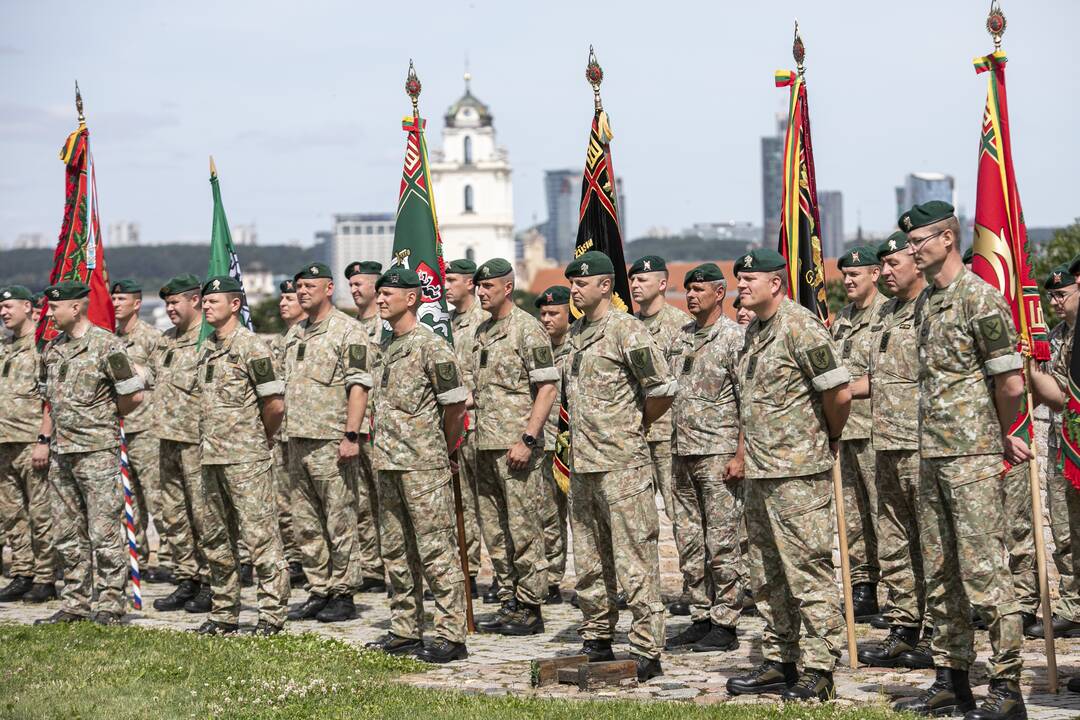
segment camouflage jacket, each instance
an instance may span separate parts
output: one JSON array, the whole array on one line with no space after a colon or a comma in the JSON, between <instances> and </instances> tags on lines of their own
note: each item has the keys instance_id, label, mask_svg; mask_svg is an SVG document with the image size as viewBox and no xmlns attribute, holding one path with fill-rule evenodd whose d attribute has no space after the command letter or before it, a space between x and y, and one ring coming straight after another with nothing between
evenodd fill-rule
<instances>
[{"instance_id":1,"label":"camouflage jacket","mask_svg":"<svg viewBox=\"0 0 1080 720\"><path fill-rule=\"evenodd\" d=\"M1021 369L1022 359L1016 348L1017 340L1009 308L1002 294L963 267L955 279L945 288L927 287L916 301L916 323L919 329L919 390L920 456L930 458L1003 453L1002 435L992 394L992 376Z\"/></svg>"},{"instance_id":2,"label":"camouflage jacket","mask_svg":"<svg viewBox=\"0 0 1080 720\"><path fill-rule=\"evenodd\" d=\"M741 424L744 434L746 478L751 479L790 478L824 472L833 466L833 457L829 447L829 433L820 393L849 382L850 376L846 368L838 364L832 339L827 329L812 312L785 298L773 317L766 321L756 319L748 325L738 368Z\"/></svg>"},{"instance_id":3,"label":"camouflage jacket","mask_svg":"<svg viewBox=\"0 0 1080 720\"><path fill-rule=\"evenodd\" d=\"M57 454L83 453L119 447L116 396L133 394L143 389L144 381L137 372L121 340L111 333L92 324L81 338L73 338L64 332L48 343L42 355L42 393L50 405L54 426L53 439Z\"/></svg>"},{"instance_id":4,"label":"camouflage jacket","mask_svg":"<svg viewBox=\"0 0 1080 720\"><path fill-rule=\"evenodd\" d=\"M562 374L564 370L565 359L569 356L569 344L564 336L564 342L557 346L553 346L553 351L555 366L559 373L558 392L547 421L544 427L544 451L553 452L556 448L556 443L558 432L558 423L560 407L563 400L563 393Z\"/></svg>"},{"instance_id":5,"label":"camouflage jacket","mask_svg":"<svg viewBox=\"0 0 1080 720\"><path fill-rule=\"evenodd\" d=\"M1065 379L1062 389L1066 395L1066 404L1068 400L1068 364L1071 354L1071 346L1073 339L1072 331L1065 322L1061 321L1049 332L1049 338L1051 349L1051 366L1057 380L1061 383L1061 379ZM1049 424L1047 444L1048 450L1048 468L1060 463L1058 457L1061 445L1061 413L1050 411L1049 416Z\"/></svg>"},{"instance_id":6,"label":"camouflage jacket","mask_svg":"<svg viewBox=\"0 0 1080 720\"><path fill-rule=\"evenodd\" d=\"M572 325L568 337L569 355L563 363L562 378L570 416L571 470L576 473L591 473L642 467L652 462L642 423L645 397L673 397L677 384L669 368L666 357L642 322L626 312L611 308L602 318L591 322L582 317Z\"/></svg>"},{"instance_id":7,"label":"camouflage jacket","mask_svg":"<svg viewBox=\"0 0 1080 720\"><path fill-rule=\"evenodd\" d=\"M133 412L124 418L124 428L126 433L135 433L147 430L153 435L159 413L155 402L156 364L163 341L162 333L138 318L131 333L124 334L116 333L117 337L124 343L129 357L138 372L142 372L144 380L143 401Z\"/></svg>"},{"instance_id":8,"label":"camouflage jacket","mask_svg":"<svg viewBox=\"0 0 1080 720\"><path fill-rule=\"evenodd\" d=\"M161 439L192 444L200 442L197 366L199 362L199 349L198 342L201 330L201 320L196 320L186 332L179 336L175 327L165 330L157 364L155 400L159 409L155 435Z\"/></svg>"},{"instance_id":9,"label":"camouflage jacket","mask_svg":"<svg viewBox=\"0 0 1080 720\"><path fill-rule=\"evenodd\" d=\"M857 379L867 374L869 359L873 338L872 325L876 324L881 308L888 299L876 290L874 296L868 306L860 310L851 302L839 312L831 328L835 344L839 351L842 364L847 368L852 379ZM849 416L843 431L842 440L871 439L872 411L870 399L852 400Z\"/></svg>"},{"instance_id":10,"label":"camouflage jacket","mask_svg":"<svg viewBox=\"0 0 1080 720\"><path fill-rule=\"evenodd\" d=\"M680 456L734 454L738 449L739 417L737 378L738 357L744 341L743 328L722 314L713 325L700 329L694 321L682 327L681 350L677 360L678 389L672 409L674 429L674 454Z\"/></svg>"},{"instance_id":11,"label":"camouflage jacket","mask_svg":"<svg viewBox=\"0 0 1080 720\"><path fill-rule=\"evenodd\" d=\"M325 319L315 324L307 318L293 326L286 340L285 363L286 406L291 409L288 432L291 438L337 440L345 433L348 394L355 385L370 389L373 383L370 368L369 334L355 320L336 308Z\"/></svg>"},{"instance_id":12,"label":"camouflage jacket","mask_svg":"<svg viewBox=\"0 0 1080 720\"><path fill-rule=\"evenodd\" d=\"M467 394L456 357L449 343L422 324L418 324L414 329L400 336L385 338L372 376L378 379L373 393L375 422L374 433L373 466L377 470L394 470L403 471L440 469L450 467L442 421L442 406L466 402Z\"/></svg>"},{"instance_id":13,"label":"camouflage jacket","mask_svg":"<svg viewBox=\"0 0 1080 720\"><path fill-rule=\"evenodd\" d=\"M268 460L271 456L261 415L260 399L284 395L285 385L275 372L270 349L265 341L240 324L228 337L219 338L216 333L204 341L198 368L200 395L201 460L203 465L223 465Z\"/></svg>"},{"instance_id":14,"label":"camouflage jacket","mask_svg":"<svg viewBox=\"0 0 1080 720\"><path fill-rule=\"evenodd\" d=\"M285 378L285 361L286 343L292 328L290 327L273 336L269 342L270 351L274 364L276 377ZM288 437L287 428L287 416L288 412L286 407L286 415L283 417L279 431L275 436L275 441L287 441Z\"/></svg>"},{"instance_id":15,"label":"camouflage jacket","mask_svg":"<svg viewBox=\"0 0 1080 720\"><path fill-rule=\"evenodd\" d=\"M476 389L474 379L472 375L472 364L471 360L475 344L475 336L480 324L489 319L490 314L481 308L480 303L475 299L468 311L460 313L455 310L451 312L451 325L455 351L463 376L463 382L468 391L475 394ZM476 412L471 408L468 412L468 428L470 432L475 431L477 426Z\"/></svg>"},{"instance_id":16,"label":"camouflage jacket","mask_svg":"<svg viewBox=\"0 0 1080 720\"><path fill-rule=\"evenodd\" d=\"M905 301L894 297L884 304L872 329L874 338L871 344L869 370L871 386L871 401L873 427L872 443L874 450L914 450L918 448L918 409L919 405L917 331L915 320L916 299Z\"/></svg>"},{"instance_id":17,"label":"camouflage jacket","mask_svg":"<svg viewBox=\"0 0 1080 720\"><path fill-rule=\"evenodd\" d=\"M555 366L550 341L543 327L532 315L514 305L507 317L501 319L487 318L476 330L470 370L475 386L474 397L477 421L477 433L473 441L478 450L495 450L508 449L520 440L531 412L538 384L558 381L558 371Z\"/></svg>"},{"instance_id":18,"label":"camouflage jacket","mask_svg":"<svg viewBox=\"0 0 1080 720\"><path fill-rule=\"evenodd\" d=\"M0 443L34 443L39 435L43 411L42 399L38 382L39 374L39 355L36 348L34 331L20 338L8 337L0 341L0 417Z\"/></svg>"},{"instance_id":19,"label":"camouflage jacket","mask_svg":"<svg viewBox=\"0 0 1080 720\"><path fill-rule=\"evenodd\" d=\"M667 360L668 369L674 376L678 372L675 366L677 358L682 350L681 343L682 328L692 319L687 313L665 302L660 311L649 317L637 316L645 325ZM673 436L672 413L665 414L650 426L647 438L648 442L671 441Z\"/></svg>"},{"instance_id":20,"label":"camouflage jacket","mask_svg":"<svg viewBox=\"0 0 1080 720\"><path fill-rule=\"evenodd\" d=\"M369 318L360 318L356 320L367 334L369 353L369 367L374 367L377 362L383 331L383 325L381 319L377 313ZM365 410L365 415L361 425L360 434L370 434L372 425L372 412L373 406L369 396L369 401Z\"/></svg>"}]
</instances>

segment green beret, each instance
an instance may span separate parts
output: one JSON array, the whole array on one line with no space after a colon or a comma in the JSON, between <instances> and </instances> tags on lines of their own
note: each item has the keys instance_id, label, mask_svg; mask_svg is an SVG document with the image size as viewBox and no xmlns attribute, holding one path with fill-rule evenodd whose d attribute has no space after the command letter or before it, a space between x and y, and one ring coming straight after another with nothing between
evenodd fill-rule
<instances>
[{"instance_id":1,"label":"green beret","mask_svg":"<svg viewBox=\"0 0 1080 720\"><path fill-rule=\"evenodd\" d=\"M352 276L360 274L377 275L381 275L382 271L382 263L375 261L354 261L347 266L344 274L346 279L350 279Z\"/></svg>"},{"instance_id":2,"label":"green beret","mask_svg":"<svg viewBox=\"0 0 1080 720\"><path fill-rule=\"evenodd\" d=\"M724 281L725 279L721 269L714 263L710 262L701 264L687 272L684 278L684 288L688 287L690 283L697 282L709 282Z\"/></svg>"},{"instance_id":3,"label":"green beret","mask_svg":"<svg viewBox=\"0 0 1080 720\"><path fill-rule=\"evenodd\" d=\"M111 283L111 293L116 294L123 294L142 293L142 285L133 279L121 279Z\"/></svg>"},{"instance_id":4,"label":"green beret","mask_svg":"<svg viewBox=\"0 0 1080 720\"><path fill-rule=\"evenodd\" d=\"M242 285L234 278L228 275L221 275L208 278L202 288L202 296L218 293L238 293L243 291Z\"/></svg>"},{"instance_id":5,"label":"green beret","mask_svg":"<svg viewBox=\"0 0 1080 720\"><path fill-rule=\"evenodd\" d=\"M296 292L295 281L293 280L287 279L282 281L279 285L280 294L295 294Z\"/></svg>"},{"instance_id":6,"label":"green beret","mask_svg":"<svg viewBox=\"0 0 1080 720\"><path fill-rule=\"evenodd\" d=\"M186 273L174 277L168 281L168 283L160 289L159 296L163 299L171 295L201 289L202 281L195 275L190 273Z\"/></svg>"},{"instance_id":7,"label":"green beret","mask_svg":"<svg viewBox=\"0 0 1080 720\"><path fill-rule=\"evenodd\" d=\"M40 305L44 302L45 298L44 292L42 291L33 294L33 302L36 306Z\"/></svg>"},{"instance_id":8,"label":"green beret","mask_svg":"<svg viewBox=\"0 0 1080 720\"><path fill-rule=\"evenodd\" d=\"M1080 274L1080 254L1070 262L1068 268L1070 273L1074 275Z\"/></svg>"},{"instance_id":9,"label":"green beret","mask_svg":"<svg viewBox=\"0 0 1080 720\"><path fill-rule=\"evenodd\" d=\"M963 263L966 265L973 263L974 255L974 250L973 246L964 251L963 258Z\"/></svg>"},{"instance_id":10,"label":"green beret","mask_svg":"<svg viewBox=\"0 0 1080 720\"><path fill-rule=\"evenodd\" d=\"M908 235L902 231L896 231L879 246L876 253L879 260L900 250L907 248L908 244Z\"/></svg>"},{"instance_id":11,"label":"green beret","mask_svg":"<svg viewBox=\"0 0 1080 720\"><path fill-rule=\"evenodd\" d=\"M1063 264L1055 267L1049 274L1044 282L1044 289L1048 291L1061 289L1071 286L1075 284L1075 279L1068 266Z\"/></svg>"},{"instance_id":12,"label":"green beret","mask_svg":"<svg viewBox=\"0 0 1080 720\"><path fill-rule=\"evenodd\" d=\"M446 274L465 274L471 277L474 276L477 270L477 265L473 260L467 259L455 259L447 267Z\"/></svg>"},{"instance_id":13,"label":"green beret","mask_svg":"<svg viewBox=\"0 0 1080 720\"><path fill-rule=\"evenodd\" d=\"M376 282L376 289L383 287L406 288L408 289L420 287L420 279L416 272L410 269L403 267L390 267Z\"/></svg>"},{"instance_id":14,"label":"green beret","mask_svg":"<svg viewBox=\"0 0 1080 720\"><path fill-rule=\"evenodd\" d=\"M631 266L628 272L628 277L632 276L639 273L649 272L666 271L667 269L666 261L661 257L654 255L647 255L635 261Z\"/></svg>"},{"instance_id":15,"label":"green beret","mask_svg":"<svg viewBox=\"0 0 1080 720\"><path fill-rule=\"evenodd\" d=\"M332 274L329 267L323 263L315 262L299 270L294 276L293 280L306 279L332 279Z\"/></svg>"},{"instance_id":16,"label":"green beret","mask_svg":"<svg viewBox=\"0 0 1080 720\"><path fill-rule=\"evenodd\" d=\"M548 288L535 298L534 303L535 307L566 305L570 303L570 291L568 287L556 285Z\"/></svg>"},{"instance_id":17,"label":"green beret","mask_svg":"<svg viewBox=\"0 0 1080 720\"><path fill-rule=\"evenodd\" d=\"M484 263L478 267L473 277L474 281L487 280L502 277L510 274L513 270L512 265L504 259L500 258L494 258Z\"/></svg>"},{"instance_id":18,"label":"green beret","mask_svg":"<svg viewBox=\"0 0 1080 720\"><path fill-rule=\"evenodd\" d=\"M782 270L786 267L786 261L778 251L767 248L757 248L742 256L735 261L733 271L736 276L741 272L762 272Z\"/></svg>"},{"instance_id":19,"label":"green beret","mask_svg":"<svg viewBox=\"0 0 1080 720\"><path fill-rule=\"evenodd\" d=\"M89 295L90 290L89 286L79 281L64 281L47 287L44 292L48 300L71 300L80 299Z\"/></svg>"},{"instance_id":20,"label":"green beret","mask_svg":"<svg viewBox=\"0 0 1080 720\"><path fill-rule=\"evenodd\" d=\"M954 216L955 208L949 203L937 200L933 200L926 203L914 205L910 210L901 215L898 221L899 228L906 232L910 232L915 229L931 225Z\"/></svg>"},{"instance_id":21,"label":"green beret","mask_svg":"<svg viewBox=\"0 0 1080 720\"><path fill-rule=\"evenodd\" d=\"M872 266L877 266L879 262L876 249L867 245L861 245L846 251L838 258L837 265L838 269Z\"/></svg>"},{"instance_id":22,"label":"green beret","mask_svg":"<svg viewBox=\"0 0 1080 720\"><path fill-rule=\"evenodd\" d=\"M13 285L4 288L0 293L0 301L5 300L16 300L33 301L33 295L26 286L18 285Z\"/></svg>"},{"instance_id":23,"label":"green beret","mask_svg":"<svg viewBox=\"0 0 1080 720\"><path fill-rule=\"evenodd\" d=\"M605 254L599 251L588 251L567 265L564 274L567 278L614 274L614 267L610 258Z\"/></svg>"}]
</instances>

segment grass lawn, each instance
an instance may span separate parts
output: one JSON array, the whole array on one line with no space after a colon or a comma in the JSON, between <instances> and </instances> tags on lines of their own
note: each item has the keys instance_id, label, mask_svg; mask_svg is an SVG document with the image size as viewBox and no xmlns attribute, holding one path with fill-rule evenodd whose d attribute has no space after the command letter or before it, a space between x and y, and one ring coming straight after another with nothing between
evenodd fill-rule
<instances>
[{"instance_id":1,"label":"grass lawn","mask_svg":"<svg viewBox=\"0 0 1080 720\"><path fill-rule=\"evenodd\" d=\"M474 696L414 688L392 682L395 675L424 669L420 662L363 651L351 645L313 635L284 635L273 638L205 638L182 632L128 628L103 628L86 622L70 626L0 625L0 717L34 720L198 718L406 718L416 720L483 718L499 719L538 718L637 720L668 718L672 720L785 718L811 720L897 717L883 711L858 708L841 711L828 706L789 707L779 711L777 706L713 706L707 708L675 703L577 702Z\"/></svg>"}]
</instances>

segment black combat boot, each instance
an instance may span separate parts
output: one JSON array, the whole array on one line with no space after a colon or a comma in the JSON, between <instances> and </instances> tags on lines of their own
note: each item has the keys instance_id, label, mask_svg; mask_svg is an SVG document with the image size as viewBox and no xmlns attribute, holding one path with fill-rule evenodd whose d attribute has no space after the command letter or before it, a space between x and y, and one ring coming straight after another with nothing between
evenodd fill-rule
<instances>
[{"instance_id":1,"label":"black combat boot","mask_svg":"<svg viewBox=\"0 0 1080 720\"><path fill-rule=\"evenodd\" d=\"M905 653L914 651L919 639L919 633L918 628L894 627L882 642L858 651L858 661L872 667L883 667L890 668L895 667L899 664L901 656Z\"/></svg>"},{"instance_id":2,"label":"black combat boot","mask_svg":"<svg viewBox=\"0 0 1080 720\"><path fill-rule=\"evenodd\" d=\"M462 660L468 658L468 652L465 644L453 642L443 638L436 638L414 654L421 661L430 663L443 664L458 660Z\"/></svg>"},{"instance_id":3,"label":"black combat boot","mask_svg":"<svg viewBox=\"0 0 1080 720\"><path fill-rule=\"evenodd\" d=\"M472 599L479 599L480 596L477 583L476 576L470 576L469 581L470 594Z\"/></svg>"},{"instance_id":4,"label":"black combat boot","mask_svg":"<svg viewBox=\"0 0 1080 720\"><path fill-rule=\"evenodd\" d=\"M183 607L186 612L194 614L205 613L209 612L212 606L212 592L210 584L202 584L196 596L186 602Z\"/></svg>"},{"instance_id":5,"label":"black combat boot","mask_svg":"<svg viewBox=\"0 0 1080 720\"><path fill-rule=\"evenodd\" d=\"M364 645L367 649L378 650L391 655L403 655L412 654L422 649L423 645L420 639L415 639L402 637L390 632L388 632L377 640Z\"/></svg>"},{"instance_id":6,"label":"black combat boot","mask_svg":"<svg viewBox=\"0 0 1080 720\"><path fill-rule=\"evenodd\" d=\"M746 674L729 678L726 684L726 688L729 694L734 695L774 693L783 692L796 683L799 679L795 663L784 663L773 661L764 661L763 663Z\"/></svg>"},{"instance_id":7,"label":"black combat boot","mask_svg":"<svg viewBox=\"0 0 1080 720\"><path fill-rule=\"evenodd\" d=\"M552 584L548 586L548 592L545 600L545 604L551 605L564 603L559 584Z\"/></svg>"},{"instance_id":8,"label":"black combat boot","mask_svg":"<svg viewBox=\"0 0 1080 720\"><path fill-rule=\"evenodd\" d=\"M234 623L225 623L213 620L207 620L195 630L196 634L215 636L237 634L240 629L238 624Z\"/></svg>"},{"instance_id":9,"label":"black combat boot","mask_svg":"<svg viewBox=\"0 0 1080 720\"><path fill-rule=\"evenodd\" d=\"M1073 677L1068 680L1067 685L1067 689L1071 692L1076 693L1080 693L1080 677Z\"/></svg>"},{"instance_id":10,"label":"black combat boot","mask_svg":"<svg viewBox=\"0 0 1080 720\"><path fill-rule=\"evenodd\" d=\"M892 626L889 620L884 613L879 613L870 619L869 623L874 629L890 630Z\"/></svg>"},{"instance_id":11,"label":"black combat boot","mask_svg":"<svg viewBox=\"0 0 1080 720\"><path fill-rule=\"evenodd\" d=\"M242 587L250 587L254 585L254 569L252 563L242 563L239 568L239 574Z\"/></svg>"},{"instance_id":12,"label":"black combat boot","mask_svg":"<svg viewBox=\"0 0 1080 720\"><path fill-rule=\"evenodd\" d=\"M681 599L672 603L668 607L668 612L673 616L690 616L690 610L689 603Z\"/></svg>"},{"instance_id":13,"label":"black combat boot","mask_svg":"<svg viewBox=\"0 0 1080 720\"><path fill-rule=\"evenodd\" d=\"M853 586L852 590L853 600L853 610L855 619L857 623L868 623L873 617L879 613L879 609L876 590L877 587L875 583L860 583Z\"/></svg>"},{"instance_id":14,"label":"black combat boot","mask_svg":"<svg viewBox=\"0 0 1080 720\"><path fill-rule=\"evenodd\" d=\"M964 716L965 720L1026 720L1027 716L1026 709L1019 685L1015 680L990 680L989 693L981 706L977 709L970 711Z\"/></svg>"},{"instance_id":15,"label":"black combat boot","mask_svg":"<svg viewBox=\"0 0 1080 720\"><path fill-rule=\"evenodd\" d=\"M370 593L375 594L385 592L387 589L385 581L381 578L365 577L357 588L357 592L364 593Z\"/></svg>"},{"instance_id":16,"label":"black combat boot","mask_svg":"<svg viewBox=\"0 0 1080 720\"><path fill-rule=\"evenodd\" d=\"M175 611L183 609L186 602L196 597L199 591L199 584L193 580L186 579L180 581L176 588L166 597L154 600L153 605L154 609L158 611Z\"/></svg>"},{"instance_id":17,"label":"black combat boot","mask_svg":"<svg viewBox=\"0 0 1080 720\"><path fill-rule=\"evenodd\" d=\"M1034 635L1033 630L1037 624L1041 630L1042 623L1038 619L1034 613L1023 612L1021 613L1024 636L1030 638L1041 638L1043 635Z\"/></svg>"},{"instance_id":18,"label":"black combat boot","mask_svg":"<svg viewBox=\"0 0 1080 720\"><path fill-rule=\"evenodd\" d=\"M343 593L332 597L325 603L325 607L315 615L315 619L320 622L325 623L340 622L354 619L356 615L355 603L351 593Z\"/></svg>"},{"instance_id":19,"label":"black combat boot","mask_svg":"<svg viewBox=\"0 0 1080 720\"><path fill-rule=\"evenodd\" d=\"M1057 638L1075 638L1080 637L1080 622L1075 622L1059 616L1054 616L1052 620L1053 635ZM1042 639L1045 635L1045 631L1041 620L1028 627L1025 627L1025 633L1028 637Z\"/></svg>"},{"instance_id":20,"label":"black combat boot","mask_svg":"<svg viewBox=\"0 0 1080 720\"><path fill-rule=\"evenodd\" d=\"M307 579L301 563L296 561L289 563L288 568L290 587L302 587L307 583Z\"/></svg>"},{"instance_id":21,"label":"black combat boot","mask_svg":"<svg viewBox=\"0 0 1080 720\"><path fill-rule=\"evenodd\" d=\"M487 592L483 596L483 604L494 604L500 602L499 593L500 586L497 578L493 578L492 582Z\"/></svg>"},{"instance_id":22,"label":"black combat boot","mask_svg":"<svg viewBox=\"0 0 1080 720\"><path fill-rule=\"evenodd\" d=\"M500 608L492 615L487 618L476 623L477 632L490 633L497 633L504 623L506 623L517 610L517 602L515 598L512 598L503 602Z\"/></svg>"},{"instance_id":23,"label":"black combat boot","mask_svg":"<svg viewBox=\"0 0 1080 720\"><path fill-rule=\"evenodd\" d=\"M636 673L639 682L645 682L654 677L663 675L663 669L659 658L648 658L633 653L633 657L636 665Z\"/></svg>"},{"instance_id":24,"label":"black combat boot","mask_svg":"<svg viewBox=\"0 0 1080 720\"><path fill-rule=\"evenodd\" d=\"M902 653L898 659L897 666L912 669L929 669L934 667L934 663L931 646L933 634L933 630L926 630L912 651Z\"/></svg>"},{"instance_id":25,"label":"black combat boot","mask_svg":"<svg viewBox=\"0 0 1080 720\"><path fill-rule=\"evenodd\" d=\"M325 608L328 602L328 598L320 595L311 594L307 600L294 606L287 612L287 619L291 621L299 621L313 619Z\"/></svg>"},{"instance_id":26,"label":"black combat boot","mask_svg":"<svg viewBox=\"0 0 1080 720\"><path fill-rule=\"evenodd\" d=\"M624 610L628 609L628 605L627 596L625 592L620 592L615 595L614 601L617 609L620 610Z\"/></svg>"},{"instance_id":27,"label":"black combat boot","mask_svg":"<svg viewBox=\"0 0 1080 720\"><path fill-rule=\"evenodd\" d=\"M19 599L25 603L42 603L57 598L55 586L52 582L47 583L34 583L29 591Z\"/></svg>"},{"instance_id":28,"label":"black combat boot","mask_svg":"<svg viewBox=\"0 0 1080 720\"><path fill-rule=\"evenodd\" d=\"M120 625L122 622L122 616L118 613L107 611L99 611L92 614L91 619L94 623L104 626Z\"/></svg>"},{"instance_id":29,"label":"black combat boot","mask_svg":"<svg viewBox=\"0 0 1080 720\"><path fill-rule=\"evenodd\" d=\"M726 652L738 649L739 643L735 628L712 624L709 633L689 648L694 652Z\"/></svg>"},{"instance_id":30,"label":"black combat boot","mask_svg":"<svg viewBox=\"0 0 1080 720\"><path fill-rule=\"evenodd\" d=\"M64 610L60 610L46 618L41 618L34 621L34 625L62 624L86 621L90 619L86 616L75 614Z\"/></svg>"},{"instance_id":31,"label":"black combat boot","mask_svg":"<svg viewBox=\"0 0 1080 720\"><path fill-rule=\"evenodd\" d=\"M142 579L151 584L175 584L175 578L172 571L167 568L163 568L156 566L147 569L142 575Z\"/></svg>"},{"instance_id":32,"label":"black combat boot","mask_svg":"<svg viewBox=\"0 0 1080 720\"><path fill-rule=\"evenodd\" d=\"M665 649L671 649L680 647L693 645L708 635L712 627L711 621L707 620L698 620L693 622L685 629L671 638L666 642Z\"/></svg>"},{"instance_id":33,"label":"black combat boot","mask_svg":"<svg viewBox=\"0 0 1080 720\"><path fill-rule=\"evenodd\" d=\"M260 619L254 627L245 633L254 636L258 636L269 637L283 632L283 626L274 624L268 621Z\"/></svg>"},{"instance_id":34,"label":"black combat boot","mask_svg":"<svg viewBox=\"0 0 1080 720\"><path fill-rule=\"evenodd\" d=\"M918 715L931 716L944 716L968 712L976 707L969 685L968 672L949 668L937 668L935 682L918 697L893 704L893 709L899 712L910 712Z\"/></svg>"},{"instance_id":35,"label":"black combat boot","mask_svg":"<svg viewBox=\"0 0 1080 720\"><path fill-rule=\"evenodd\" d=\"M539 634L544 632L544 623L539 605L530 605L518 601L516 612L509 616L495 632L507 636L523 636Z\"/></svg>"},{"instance_id":36,"label":"black combat boot","mask_svg":"<svg viewBox=\"0 0 1080 720\"><path fill-rule=\"evenodd\" d=\"M29 592L33 584L32 576L15 576L10 583L0 590L0 602L12 602L19 599L24 595Z\"/></svg>"},{"instance_id":37,"label":"black combat boot","mask_svg":"<svg viewBox=\"0 0 1080 720\"><path fill-rule=\"evenodd\" d=\"M614 661L615 657L612 648L610 639L587 639L583 641L583 645L578 654L588 656L588 662L601 662Z\"/></svg>"},{"instance_id":38,"label":"black combat boot","mask_svg":"<svg viewBox=\"0 0 1080 720\"><path fill-rule=\"evenodd\" d=\"M816 699L827 702L835 697L835 690L832 672L821 670L808 669L802 675L796 684L790 687L782 693L782 700L786 702L795 701L802 701Z\"/></svg>"},{"instance_id":39,"label":"black combat boot","mask_svg":"<svg viewBox=\"0 0 1080 720\"><path fill-rule=\"evenodd\" d=\"M972 608L971 613L971 624L974 630L987 630L988 627L985 621L976 609Z\"/></svg>"}]
</instances>

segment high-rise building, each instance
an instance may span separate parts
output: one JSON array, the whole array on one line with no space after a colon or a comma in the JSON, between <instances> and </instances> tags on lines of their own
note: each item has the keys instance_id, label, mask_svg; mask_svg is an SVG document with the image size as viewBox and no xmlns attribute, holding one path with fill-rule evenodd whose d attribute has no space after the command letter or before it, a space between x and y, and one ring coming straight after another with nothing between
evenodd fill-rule
<instances>
[{"instance_id":1,"label":"high-rise building","mask_svg":"<svg viewBox=\"0 0 1080 720\"><path fill-rule=\"evenodd\" d=\"M126 247L138 246L140 244L139 235L139 224L127 221L117 221L109 224L107 228L106 245L107 248Z\"/></svg>"},{"instance_id":2,"label":"high-rise building","mask_svg":"<svg viewBox=\"0 0 1080 720\"><path fill-rule=\"evenodd\" d=\"M935 200L944 201L956 206L958 200L953 176L940 173L921 172L909 174L905 179L904 185L896 187L897 218L913 206Z\"/></svg>"},{"instance_id":3,"label":"high-rise building","mask_svg":"<svg viewBox=\"0 0 1080 720\"><path fill-rule=\"evenodd\" d=\"M253 246L257 244L257 233L255 223L241 224L231 226L230 233L234 246Z\"/></svg>"},{"instance_id":4,"label":"high-rise building","mask_svg":"<svg viewBox=\"0 0 1080 720\"><path fill-rule=\"evenodd\" d=\"M363 214L339 214L334 216L334 229L329 245L328 259L335 283L333 300L336 305L349 307L352 303L347 281L344 277L344 270L349 263L359 260L375 260L388 267L393 251L395 217L393 213L367 213Z\"/></svg>"},{"instance_id":5,"label":"high-rise building","mask_svg":"<svg viewBox=\"0 0 1080 720\"><path fill-rule=\"evenodd\" d=\"M544 188L548 213L548 219L539 230L545 235L547 256L560 263L568 263L574 257L579 221L583 175L583 169L545 170ZM620 229L624 243L629 241L627 218L627 202L622 177L616 176L616 195Z\"/></svg>"},{"instance_id":6,"label":"high-rise building","mask_svg":"<svg viewBox=\"0 0 1080 720\"><path fill-rule=\"evenodd\" d=\"M777 129L775 136L761 137L762 157L762 196L763 206L762 237L761 244L765 247L773 247L777 245L779 237L783 183L783 157L787 120L787 116L779 113L776 117Z\"/></svg>"},{"instance_id":7,"label":"high-rise building","mask_svg":"<svg viewBox=\"0 0 1080 720\"><path fill-rule=\"evenodd\" d=\"M818 233L822 243L822 252L824 257L831 258L839 257L844 251L845 239L843 221L843 200L841 191L818 191L818 208L821 227Z\"/></svg>"}]
</instances>

